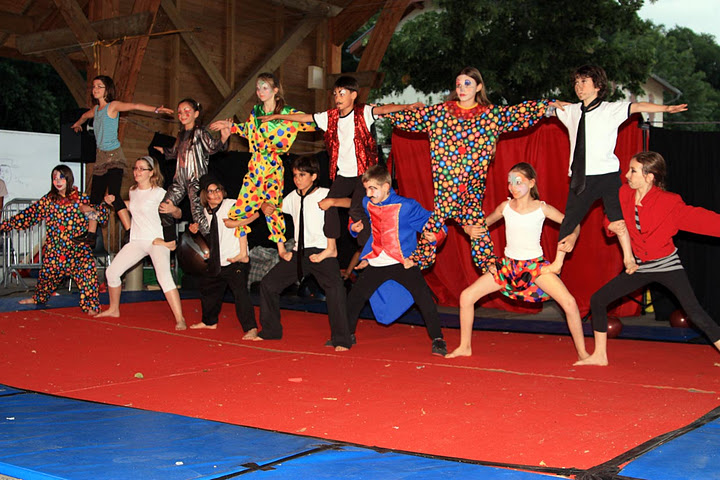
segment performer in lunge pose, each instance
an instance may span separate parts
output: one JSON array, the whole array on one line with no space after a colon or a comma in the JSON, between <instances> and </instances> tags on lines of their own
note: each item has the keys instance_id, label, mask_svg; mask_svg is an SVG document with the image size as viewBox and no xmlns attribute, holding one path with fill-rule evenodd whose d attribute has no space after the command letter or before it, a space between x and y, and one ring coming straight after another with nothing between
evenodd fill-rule
<instances>
[{"instance_id":1,"label":"performer in lunge pose","mask_svg":"<svg viewBox=\"0 0 720 480\"><path fill-rule=\"evenodd\" d=\"M499 205L485 220L488 227L504 217L506 229L506 240L505 255L495 269L491 268L460 294L460 313L461 335L460 346L445 357L450 358L472 355L471 343L474 319L474 306L477 301L488 294L499 291L510 298L530 302L541 302L552 298L563 308L579 360L587 358L588 354L585 348L581 319L577 303L558 276L552 273L541 273L541 268L549 263L544 259L540 242L543 223L546 218L560 224L564 215L555 208L541 201L537 187L537 174L530 164L523 162L512 167L508 175L508 189L512 197ZM463 228L472 238L486 234L480 226L467 226Z\"/></svg>"}]
</instances>

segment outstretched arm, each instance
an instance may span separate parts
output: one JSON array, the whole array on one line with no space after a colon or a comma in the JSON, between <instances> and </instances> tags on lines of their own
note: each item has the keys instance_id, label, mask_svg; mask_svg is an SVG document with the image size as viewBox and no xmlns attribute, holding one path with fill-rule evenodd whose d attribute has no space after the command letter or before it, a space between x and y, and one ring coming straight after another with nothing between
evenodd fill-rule
<instances>
[{"instance_id":1,"label":"outstretched arm","mask_svg":"<svg viewBox=\"0 0 720 480\"><path fill-rule=\"evenodd\" d=\"M687 110L687 104L675 105L661 105L653 103L647 102L638 102L636 103L632 103L630 109L630 114L639 113L655 113L659 112L664 113L668 113L672 114L682 112Z\"/></svg>"},{"instance_id":2,"label":"outstretched arm","mask_svg":"<svg viewBox=\"0 0 720 480\"><path fill-rule=\"evenodd\" d=\"M415 111L425 106L422 102L416 102L411 104L391 104L381 105L373 107L373 113L376 115L381 115L393 113L400 111L406 110Z\"/></svg>"},{"instance_id":3,"label":"outstretched arm","mask_svg":"<svg viewBox=\"0 0 720 480\"><path fill-rule=\"evenodd\" d=\"M85 122L91 118L94 118L94 109L89 109L73 124L71 128L76 132L80 132L82 126Z\"/></svg>"},{"instance_id":4,"label":"outstretched arm","mask_svg":"<svg viewBox=\"0 0 720 480\"><path fill-rule=\"evenodd\" d=\"M259 116L258 119L263 123L275 120L291 121L293 122L306 123L313 122L313 115L304 113L297 113L295 114L273 114L265 116Z\"/></svg>"},{"instance_id":5,"label":"outstretched arm","mask_svg":"<svg viewBox=\"0 0 720 480\"><path fill-rule=\"evenodd\" d=\"M135 111L141 111L155 113L172 114L174 110L164 107L163 105L159 106L152 106L140 103L133 103L114 101L109 104L108 113Z\"/></svg>"}]
</instances>

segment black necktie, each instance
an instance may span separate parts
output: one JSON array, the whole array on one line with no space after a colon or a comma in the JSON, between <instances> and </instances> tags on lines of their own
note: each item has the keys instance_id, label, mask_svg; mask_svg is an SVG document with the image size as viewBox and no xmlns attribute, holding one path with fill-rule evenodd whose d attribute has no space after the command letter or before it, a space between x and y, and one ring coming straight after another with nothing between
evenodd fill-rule
<instances>
[{"instance_id":1,"label":"black necktie","mask_svg":"<svg viewBox=\"0 0 720 480\"><path fill-rule=\"evenodd\" d=\"M304 255L304 199L308 194L309 190L303 195L298 189L298 194L300 198L299 228L298 236L297 255L297 268L298 280L302 280L303 276L302 267L302 263Z\"/></svg>"},{"instance_id":2,"label":"black necktie","mask_svg":"<svg viewBox=\"0 0 720 480\"><path fill-rule=\"evenodd\" d=\"M220 205L214 209L207 208L207 210L212 216L210 228L210 254L208 264L208 275L215 276L219 274L221 269L220 250L219 234L217 214L220 207Z\"/></svg>"},{"instance_id":3,"label":"black necktie","mask_svg":"<svg viewBox=\"0 0 720 480\"><path fill-rule=\"evenodd\" d=\"M597 107L603 101L599 98L595 98L588 106L581 105L581 115L578 126L575 147L573 154L572 173L570 185L571 190L578 196L585 190L586 184L586 155L585 132L585 116L586 112L590 111Z\"/></svg>"}]
</instances>

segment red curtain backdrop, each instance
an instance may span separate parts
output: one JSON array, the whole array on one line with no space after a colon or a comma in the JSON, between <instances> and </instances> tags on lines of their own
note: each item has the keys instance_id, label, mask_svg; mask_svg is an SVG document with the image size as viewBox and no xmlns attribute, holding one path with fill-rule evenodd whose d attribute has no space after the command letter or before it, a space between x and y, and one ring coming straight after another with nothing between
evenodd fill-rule
<instances>
[{"instance_id":1,"label":"red curtain backdrop","mask_svg":"<svg viewBox=\"0 0 720 480\"><path fill-rule=\"evenodd\" d=\"M514 164L525 161L533 165L538 175L538 186L542 200L564 212L569 185L568 169L569 159L569 142L566 128L555 118L551 118L530 129L502 136L497 146L496 156L489 169L484 209L487 215L508 197L507 174ZM589 311L590 298L593 293L622 270L621 251L616 239L606 237L602 225L604 214L599 200L583 221L580 236L573 253L566 257L562 275L562 279L576 299L583 315ZM435 266L425 271L425 277L441 305L457 306L461 291L477 279L479 274L470 257L470 247L467 237L459 226L453 222L448 222L448 238L440 248ZM426 209L433 210L433 192L429 143L426 135L406 132L394 129L391 155L401 195L417 199ZM634 116L620 127L615 152L620 160L623 179L631 156L643 149L642 131L638 127L638 117ZM479 306L522 312L537 312L542 306L510 300L499 294L494 294L480 302ZM558 237L558 225L546 222L541 241L543 250L550 260L554 259ZM491 229L496 255L502 256L505 244L505 225L501 222ZM626 300L612 312L619 316L637 315L638 305Z\"/></svg>"}]
</instances>

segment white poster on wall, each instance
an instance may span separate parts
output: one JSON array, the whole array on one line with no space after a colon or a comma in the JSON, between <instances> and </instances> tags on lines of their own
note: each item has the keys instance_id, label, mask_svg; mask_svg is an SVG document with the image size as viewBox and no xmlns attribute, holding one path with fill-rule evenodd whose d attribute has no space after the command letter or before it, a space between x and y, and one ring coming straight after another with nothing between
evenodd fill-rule
<instances>
[{"instance_id":1,"label":"white poster on wall","mask_svg":"<svg viewBox=\"0 0 720 480\"><path fill-rule=\"evenodd\" d=\"M51 184L51 171L59 162L60 135L52 134L0 130L0 178L6 183L8 195L5 199L5 205L13 198L38 199L49 192ZM73 172L76 184L82 191L81 172L81 165L77 163L67 163Z\"/></svg>"}]
</instances>

